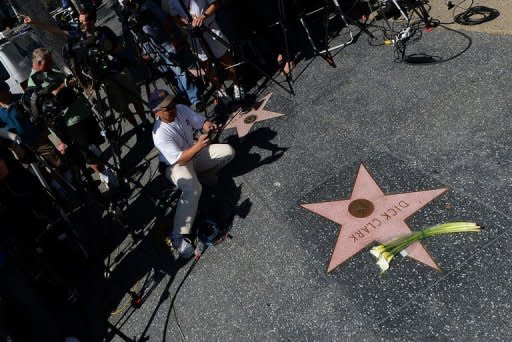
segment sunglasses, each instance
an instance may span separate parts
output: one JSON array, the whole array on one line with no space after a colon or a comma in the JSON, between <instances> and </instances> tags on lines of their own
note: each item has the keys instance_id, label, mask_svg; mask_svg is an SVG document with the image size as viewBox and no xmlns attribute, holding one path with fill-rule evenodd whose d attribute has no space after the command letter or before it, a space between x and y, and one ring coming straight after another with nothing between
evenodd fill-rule
<instances>
[{"instance_id":1,"label":"sunglasses","mask_svg":"<svg viewBox=\"0 0 512 342\"><path fill-rule=\"evenodd\" d=\"M38 65L39 64L42 64L50 60L52 58L47 57L45 58L41 58L37 60Z\"/></svg>"}]
</instances>

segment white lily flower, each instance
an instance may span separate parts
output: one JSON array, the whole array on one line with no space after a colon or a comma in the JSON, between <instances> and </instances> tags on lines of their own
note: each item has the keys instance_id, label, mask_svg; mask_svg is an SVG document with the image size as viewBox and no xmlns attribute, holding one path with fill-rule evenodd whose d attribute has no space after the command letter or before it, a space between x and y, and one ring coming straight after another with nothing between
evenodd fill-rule
<instances>
[{"instance_id":1,"label":"white lily flower","mask_svg":"<svg viewBox=\"0 0 512 342\"><path fill-rule=\"evenodd\" d=\"M377 265L380 267L381 271L381 273L383 273L389 269L389 263L382 255L377 261Z\"/></svg>"},{"instance_id":2,"label":"white lily flower","mask_svg":"<svg viewBox=\"0 0 512 342\"><path fill-rule=\"evenodd\" d=\"M405 249L413 243L432 236L455 233L470 232L479 232L482 228L475 223L469 222L450 222L452 223L447 223L435 225L418 232L413 232L383 244L378 245L371 248L370 253L377 258L377 264L381 269L381 274L389 269L391 260L393 259L396 254L401 253L407 255Z\"/></svg>"},{"instance_id":3,"label":"white lily flower","mask_svg":"<svg viewBox=\"0 0 512 342\"><path fill-rule=\"evenodd\" d=\"M394 255L388 252L383 252L380 256L377 261L377 265L381 268L381 274L388 270L390 265L391 260L394 258Z\"/></svg>"},{"instance_id":4,"label":"white lily flower","mask_svg":"<svg viewBox=\"0 0 512 342\"><path fill-rule=\"evenodd\" d=\"M372 249L371 247L370 253L377 258L379 258L381 255L386 249L384 245L380 245L376 246L375 245Z\"/></svg>"}]
</instances>

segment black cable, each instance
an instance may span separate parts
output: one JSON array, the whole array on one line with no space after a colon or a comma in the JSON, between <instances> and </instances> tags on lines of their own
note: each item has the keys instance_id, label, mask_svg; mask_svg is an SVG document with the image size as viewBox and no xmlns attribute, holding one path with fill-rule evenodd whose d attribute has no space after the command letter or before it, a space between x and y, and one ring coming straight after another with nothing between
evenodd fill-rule
<instances>
[{"instance_id":1,"label":"black cable","mask_svg":"<svg viewBox=\"0 0 512 342\"><path fill-rule=\"evenodd\" d=\"M466 34L462 32L448 27L444 25L438 25L441 27L449 31L451 31L460 35L467 39L468 44L463 50L456 54L450 57L446 58L424 54L413 54L405 56L405 53L402 61L408 64L419 64L428 65L444 63L454 59L460 56L468 50L472 45L472 38Z\"/></svg>"},{"instance_id":2,"label":"black cable","mask_svg":"<svg viewBox=\"0 0 512 342\"><path fill-rule=\"evenodd\" d=\"M451 1L445 1L446 6L447 4L448 10L453 9L452 14L452 15L454 19L456 15L455 12L457 9L461 9L465 11L473 6L474 2L474 0L471 0L471 2L469 6L467 7L462 7L461 5L468 0L461 0L461 1L455 4ZM450 22L440 22L440 24L448 25L452 24L456 24L454 20Z\"/></svg>"},{"instance_id":3,"label":"black cable","mask_svg":"<svg viewBox=\"0 0 512 342\"><path fill-rule=\"evenodd\" d=\"M495 19L501 14L498 10L484 6L476 6L467 9L467 10L455 16L454 19L455 22L461 25L469 25L469 26L481 24Z\"/></svg>"},{"instance_id":4,"label":"black cable","mask_svg":"<svg viewBox=\"0 0 512 342\"><path fill-rule=\"evenodd\" d=\"M162 340L164 342L166 341L167 329L170 316L172 310L174 313L174 319L180 333L181 340L185 340L186 338L183 332L176 313L174 304L181 289L190 274L193 270L197 264L200 258L200 256L197 257L195 257L193 262L190 266L179 285L178 285L174 295L173 296L170 303L169 309L167 313L166 320L164 326Z\"/></svg>"}]
</instances>

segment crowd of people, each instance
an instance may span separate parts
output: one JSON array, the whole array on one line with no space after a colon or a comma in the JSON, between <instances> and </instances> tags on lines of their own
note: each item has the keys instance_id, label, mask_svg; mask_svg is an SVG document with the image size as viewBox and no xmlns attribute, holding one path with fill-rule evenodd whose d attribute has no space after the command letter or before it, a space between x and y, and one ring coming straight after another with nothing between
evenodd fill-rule
<instances>
[{"instance_id":1,"label":"crowd of people","mask_svg":"<svg viewBox=\"0 0 512 342\"><path fill-rule=\"evenodd\" d=\"M142 51L137 51L108 27L96 25L96 9L91 7L82 9L79 14L80 30L66 30L25 17L24 23L65 37L67 42L64 54L72 73L68 75L54 67L51 50L42 47L33 51L31 72L24 101L11 94L6 83L0 84L1 105L0 120L5 123L3 129L17 134L22 144L14 143L11 148L22 163L31 163L30 154L35 153L67 180L71 180L69 168L78 166L84 174L85 167L92 169L106 188L114 191L119 185L117 170L102 159L100 146L106 139L100 132L108 125L105 115L114 116L112 110L118 114L116 119L124 119L132 125L138 140L143 140L150 127L140 90L133 77L131 67L142 61L150 62L154 59L161 59L157 67L171 82L173 89L156 89L146 104L154 115L153 138L156 147L160 152L160 159L167 169L165 174L182 193L177 209L170 240L181 256L190 257L192 245L191 232L201 191L201 185L195 173L208 173L210 183L215 172L232 159L235 153L231 147L211 143L208 133L216 130L217 126L198 113L205 109L205 101L192 75L186 68L187 51L192 51L204 70L219 101L240 101L245 94L239 85L233 59L228 49L227 39L215 21L215 15L220 3L212 0L188 1L169 1L168 14L153 0L138 1L125 1L123 10L133 14L148 38L139 46ZM227 93L218 71L213 69L212 57L225 69L232 84L232 97ZM99 102L100 90L105 92L108 113L94 113L87 97ZM49 190L62 197L67 196L61 182L48 174ZM49 98L60 113L48 114ZM184 37L178 26L188 27L188 37ZM193 134L198 128L203 134L194 142ZM130 103L136 111L131 112Z\"/></svg>"}]
</instances>

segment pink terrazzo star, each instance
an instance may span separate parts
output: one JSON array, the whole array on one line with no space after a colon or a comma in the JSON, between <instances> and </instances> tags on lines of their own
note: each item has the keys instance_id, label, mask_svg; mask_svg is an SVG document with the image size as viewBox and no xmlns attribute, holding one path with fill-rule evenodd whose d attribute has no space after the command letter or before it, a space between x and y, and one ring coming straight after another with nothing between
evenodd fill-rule
<instances>
[{"instance_id":1,"label":"pink terrazzo star","mask_svg":"<svg viewBox=\"0 0 512 342\"><path fill-rule=\"evenodd\" d=\"M445 188L407 193L391 194L385 195L365 167L361 163L355 182L352 193L349 199L336 201L307 204L303 204L302 207L341 225L338 237L328 267L328 273L375 241L382 243L387 242L397 237L412 232L405 220L407 219L434 199L449 189ZM406 250L408 256L422 263L435 269L440 270L437 265L421 243L417 242L409 246Z\"/></svg>"},{"instance_id":2,"label":"pink terrazzo star","mask_svg":"<svg viewBox=\"0 0 512 342\"><path fill-rule=\"evenodd\" d=\"M276 117L283 116L284 114L268 111L263 109L269 100L273 93L270 93L255 103L255 106L248 111L244 111L240 110L234 113L228 121L229 123L224 129L232 128L236 128L238 136L241 138L248 134L251 128L255 123Z\"/></svg>"}]
</instances>

